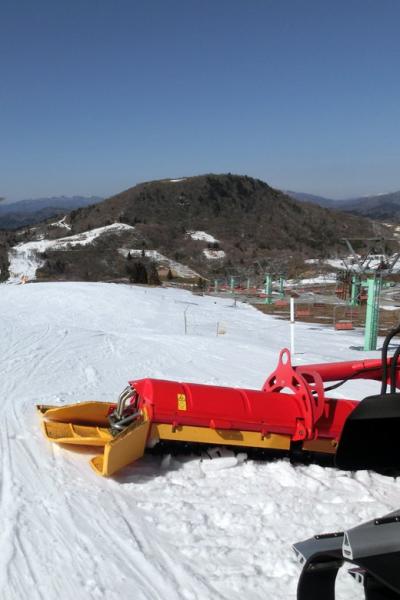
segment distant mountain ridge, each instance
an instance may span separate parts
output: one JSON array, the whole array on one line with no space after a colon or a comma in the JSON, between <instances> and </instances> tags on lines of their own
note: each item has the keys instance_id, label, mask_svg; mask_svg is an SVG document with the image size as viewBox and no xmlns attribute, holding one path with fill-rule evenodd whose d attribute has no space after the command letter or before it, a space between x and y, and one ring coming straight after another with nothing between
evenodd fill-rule
<instances>
[{"instance_id":1,"label":"distant mountain ridge","mask_svg":"<svg viewBox=\"0 0 400 600\"><path fill-rule=\"evenodd\" d=\"M22 200L17 202L7 203L0 203L0 229L17 229L21 227L38 223L50 218L64 214L78 208L96 204L104 199L98 196L84 197L86 196L71 196L73 197L62 196L54 197Z\"/></svg>"},{"instance_id":2,"label":"distant mountain ridge","mask_svg":"<svg viewBox=\"0 0 400 600\"><path fill-rule=\"evenodd\" d=\"M354 214L381 221L396 222L400 222L400 191L380 194L349 199L337 200L300 192L288 191L287 193L292 197L303 202L311 202L317 205Z\"/></svg>"},{"instance_id":3,"label":"distant mountain ridge","mask_svg":"<svg viewBox=\"0 0 400 600\"><path fill-rule=\"evenodd\" d=\"M310 202L326 208L332 208L334 209L339 208L338 204L344 201L336 200L312 194L305 193L293 191L287 191L283 192L291 197L297 200L304 202Z\"/></svg>"},{"instance_id":4,"label":"distant mountain ridge","mask_svg":"<svg viewBox=\"0 0 400 600\"><path fill-rule=\"evenodd\" d=\"M383 194L345 201L345 210L349 212L370 218L383 221L400 221L400 191L399 191L386 194Z\"/></svg>"}]
</instances>

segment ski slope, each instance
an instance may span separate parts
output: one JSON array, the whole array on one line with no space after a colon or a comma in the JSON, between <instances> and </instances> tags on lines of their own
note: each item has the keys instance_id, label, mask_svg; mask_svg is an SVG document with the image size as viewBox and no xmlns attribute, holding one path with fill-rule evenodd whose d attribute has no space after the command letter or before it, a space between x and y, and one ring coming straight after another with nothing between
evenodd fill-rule
<instances>
[{"instance_id":1,"label":"ski slope","mask_svg":"<svg viewBox=\"0 0 400 600\"><path fill-rule=\"evenodd\" d=\"M22 285L0 285L1 428L0 521L0 600L87 600L131 598L137 600L237 600L294 599L299 571L290 544L320 532L337 531L399 507L399 482L366 472L351 474L314 466L292 466L288 461L256 462L227 452L220 458L148 456L111 480L95 476L88 464L91 453L67 450L48 443L41 434L35 403L60 404L89 399L114 400L129 380L146 376L259 388L275 366L279 349L289 343L289 325L232 300L193 296L181 290L89 283L45 283ZM328 328L296 324L296 364L366 356L348 348L361 343L360 332L336 332ZM371 382L353 381L337 391L360 398L374 392ZM364 597L355 582L344 573L339 582L343 600ZM217 327L221 325L225 335L216 336ZM184 310L189 330L184 335Z\"/></svg>"}]
</instances>

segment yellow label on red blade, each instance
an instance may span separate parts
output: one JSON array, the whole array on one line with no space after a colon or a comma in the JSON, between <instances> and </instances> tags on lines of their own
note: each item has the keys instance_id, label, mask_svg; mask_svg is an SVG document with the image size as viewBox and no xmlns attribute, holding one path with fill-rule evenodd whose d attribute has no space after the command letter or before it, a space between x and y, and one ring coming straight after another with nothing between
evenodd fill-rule
<instances>
[{"instance_id":1,"label":"yellow label on red blade","mask_svg":"<svg viewBox=\"0 0 400 600\"><path fill-rule=\"evenodd\" d=\"M186 398L185 394L177 394L177 402L178 410L185 411L187 410L187 405Z\"/></svg>"}]
</instances>

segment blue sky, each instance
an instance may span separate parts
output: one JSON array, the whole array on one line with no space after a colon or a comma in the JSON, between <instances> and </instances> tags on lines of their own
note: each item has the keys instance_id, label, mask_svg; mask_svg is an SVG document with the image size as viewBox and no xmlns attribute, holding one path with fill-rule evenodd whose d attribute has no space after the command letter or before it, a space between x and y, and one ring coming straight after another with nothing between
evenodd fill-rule
<instances>
[{"instance_id":1,"label":"blue sky","mask_svg":"<svg viewBox=\"0 0 400 600\"><path fill-rule=\"evenodd\" d=\"M64 194L110 195L144 180L194 175L209 172L230 172L259 177L274 186L336 197L347 197L400 189L400 114L399 40L400 2L395 0L2 0L0 4L0 196L15 199Z\"/></svg>"}]
</instances>

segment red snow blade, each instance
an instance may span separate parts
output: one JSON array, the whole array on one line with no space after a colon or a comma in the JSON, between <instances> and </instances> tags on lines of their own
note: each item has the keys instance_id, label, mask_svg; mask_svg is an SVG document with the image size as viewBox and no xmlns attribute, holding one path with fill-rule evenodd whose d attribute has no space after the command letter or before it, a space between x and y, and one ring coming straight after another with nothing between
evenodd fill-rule
<instances>
[{"instance_id":1,"label":"red snow blade","mask_svg":"<svg viewBox=\"0 0 400 600\"><path fill-rule=\"evenodd\" d=\"M399 381L397 361L400 356L400 349L391 360L387 358L388 343L393 335L393 331L385 342L381 360L373 359L310 365L292 366L290 353L286 348L281 351L277 368L266 380L261 390L215 386L145 378L131 381L116 403L85 403L59 407L38 407L45 420L53 422L44 425L46 436L51 441L67 444L80 444L106 447L103 455L93 463L96 471L104 475L113 473L141 456L147 447L152 447L160 441L188 444L225 445L286 452L294 457L302 454L336 454L336 466L345 469L373 469L382 472L400 469L400 444L397 440L400 429L400 395L394 392ZM326 393L334 390L347 381L360 378L382 381L382 395L369 397L362 401L328 397ZM391 394L385 394L387 381L390 381ZM329 386L326 382L337 382Z\"/></svg>"}]
</instances>

